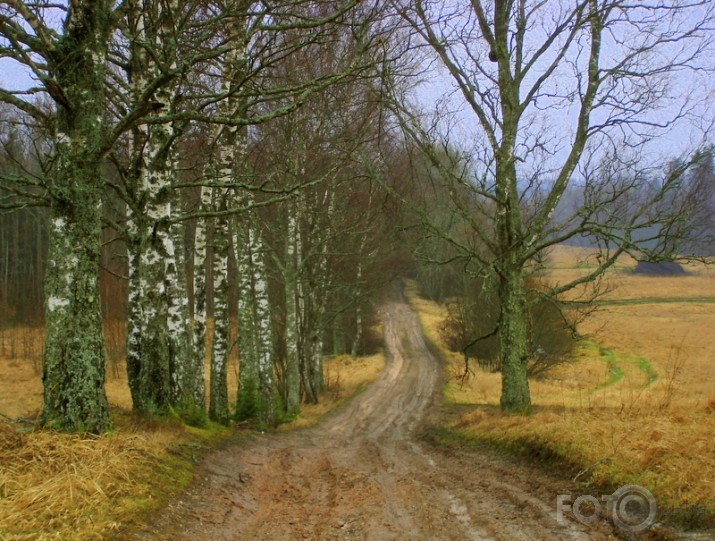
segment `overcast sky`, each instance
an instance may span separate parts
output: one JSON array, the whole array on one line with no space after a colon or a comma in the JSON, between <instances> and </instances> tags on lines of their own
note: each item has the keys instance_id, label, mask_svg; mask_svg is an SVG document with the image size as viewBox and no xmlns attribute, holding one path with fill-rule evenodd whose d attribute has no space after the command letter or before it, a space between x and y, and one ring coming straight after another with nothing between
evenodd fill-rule
<instances>
[{"instance_id":1,"label":"overcast sky","mask_svg":"<svg viewBox=\"0 0 715 541\"><path fill-rule=\"evenodd\" d=\"M664 98L658 102L660 109L651 110L638 118L658 123L675 116L683 109L688 113L667 129L638 127L645 132L650 132L652 138L640 147L644 160L661 163L669 157L683 157L706 141L715 142L712 132L715 119L715 42L710 49L696 59L698 71L683 70L664 73L655 77L663 84ZM569 86L574 87L576 77L568 64L563 62L563 69L556 72L545 92L545 106L539 97L539 106L529 107L533 116L523 121L522 137L531 128L533 134L549 133L548 142L552 149L559 149L552 157L547 153L533 155L533 160L551 160L556 167L570 147L577 110L577 99L570 109L566 100L549 100L548 93L565 95ZM425 77L425 81L414 95L415 101L423 111L434 110L434 103L442 103L443 110L451 110L450 144L464 147L479 139L481 131L477 117L467 105L462 95L445 69L434 68ZM600 57L604 68L623 58L625 48L638 45L641 39L647 39L638 26L624 23L604 35ZM456 2L434 3L433 17L443 16L443 25L434 31L453 43L472 22L467 22L466 16L453 9ZM455 53L460 65L465 72L480 69L489 70L484 40L476 39L469 48ZM658 54L651 58L653 62L667 67L674 57L683 59L694 43L677 41L669 46L659 47ZM686 28L713 16L713 4L706 2L678 20ZM526 38L537 49L545 35L539 21ZM585 70L585 54L579 61L573 55L565 57ZM548 13L544 13L544 29L554 24ZM605 111L592 114L593 123L603 118ZM711 25L702 32L708 37L715 29ZM559 4L545 4L544 10L558 8ZM532 79L542 73L537 64ZM617 138L622 135L615 128L610 133ZM530 128L525 127L530 119L534 121ZM525 81L521 88L527 87L530 81Z\"/></svg>"},{"instance_id":2,"label":"overcast sky","mask_svg":"<svg viewBox=\"0 0 715 541\"><path fill-rule=\"evenodd\" d=\"M647 154L656 159L681 155L703 143L707 130L712 130L715 117L715 50L711 55L705 59L704 67L711 69L693 73L682 72L669 75L669 88L673 90L673 107L682 102L681 98L689 97L692 107L691 114L682 120L665 134L661 134L648 144ZM455 112L453 119L456 125L452 127L455 141L464 143L477 140L479 132L477 121L473 113L466 108L459 92L455 91L455 86L446 72L437 65L425 76L425 81L417 90L415 100L424 110L432 110L437 102L452 94L453 98L449 99L449 109ZM15 90L27 88L33 84L29 69L8 58L0 58L0 88ZM571 125L568 111L561 111L556 114L547 110L542 117L552 123L550 129L556 128L556 132L562 131L562 147L567 149L569 142L568 133ZM602 56L609 56L608 45L605 44ZM658 114L667 116L668 110L662 110ZM709 136L707 141L715 141L715 137ZM694 10L693 17L699 16Z\"/></svg>"}]
</instances>

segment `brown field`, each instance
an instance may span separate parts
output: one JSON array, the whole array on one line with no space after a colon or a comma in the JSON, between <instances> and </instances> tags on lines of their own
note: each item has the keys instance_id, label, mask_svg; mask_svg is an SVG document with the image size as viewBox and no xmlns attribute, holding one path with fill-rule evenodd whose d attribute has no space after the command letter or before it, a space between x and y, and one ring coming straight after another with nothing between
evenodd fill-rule
<instances>
[{"instance_id":1,"label":"brown field","mask_svg":"<svg viewBox=\"0 0 715 541\"><path fill-rule=\"evenodd\" d=\"M465 436L518 450L555 456L571 465L574 471L585 471L579 478L605 486L635 483L648 487L677 521L698 505L714 510L715 502L715 344L715 269L698 264L688 265L688 277L649 277L632 275L633 261L625 258L607 275L608 292L600 301L604 304L579 327L586 336L573 360L549 373L546 378L530 381L534 411L529 417L510 417L499 414L500 375L474 368L474 375L461 386L456 376L462 372L463 358L442 348L436 328L446 312L441 306L417 297L414 283L407 291L420 314L424 330L447 357L453 376L445 389L446 398L466 412L452 426ZM547 279L560 283L586 272L590 263L586 250L559 246L549 256Z\"/></svg>"},{"instance_id":2,"label":"brown field","mask_svg":"<svg viewBox=\"0 0 715 541\"><path fill-rule=\"evenodd\" d=\"M24 327L0 329L0 541L79 539L103 539L120 530L124 524L142 518L190 482L197 455L227 436L232 431L213 424L205 429L188 428L175 418L150 420L133 417L123 358L124 331L122 325L108 325L105 329L108 358L106 387L114 430L102 436L67 435L48 431L34 431L31 423L41 407L42 393L41 374L43 330ZM384 365L384 355L378 354L362 358L342 356L325 362L326 389L319 404L305 407L298 419L280 429L309 425L362 389L377 376ZM229 366L229 398L236 396L238 358L233 354Z\"/></svg>"},{"instance_id":3,"label":"brown field","mask_svg":"<svg viewBox=\"0 0 715 541\"><path fill-rule=\"evenodd\" d=\"M13 418L22 416L34 418L39 412L42 402L42 384L41 379L42 355L44 340L44 328L12 327L0 330L0 414ZM107 322L104 326L105 342L107 346L107 361L105 389L110 406L130 411L132 406L124 361L124 349L126 337L124 324L119 322ZM234 397L237 389L237 375L238 357L235 349L229 353L228 378L229 397ZM207 332L211 332L213 324L209 321ZM235 325L232 331L232 344L235 336ZM209 359L207 355L206 362L207 375Z\"/></svg>"}]
</instances>

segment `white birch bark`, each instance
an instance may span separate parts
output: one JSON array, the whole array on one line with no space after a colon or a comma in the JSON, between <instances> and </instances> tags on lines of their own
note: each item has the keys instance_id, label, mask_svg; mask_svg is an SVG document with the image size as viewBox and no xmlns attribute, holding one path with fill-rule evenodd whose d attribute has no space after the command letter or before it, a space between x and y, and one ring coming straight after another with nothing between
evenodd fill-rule
<instances>
[{"instance_id":1,"label":"white birch bark","mask_svg":"<svg viewBox=\"0 0 715 541\"><path fill-rule=\"evenodd\" d=\"M257 217L254 211L249 211L236 220L234 239L234 247L237 258L237 274L239 294L238 314L239 320L238 338L240 359L239 382L237 401L237 417L242 418L256 418L261 424L270 425L275 424L275 408L273 370L273 343L264 249L261 237L256 225ZM253 196L248 192L242 199L242 204L249 206Z\"/></svg>"},{"instance_id":2,"label":"white birch bark","mask_svg":"<svg viewBox=\"0 0 715 541\"><path fill-rule=\"evenodd\" d=\"M334 210L335 194L333 187L328 185L323 197L322 206L325 210L325 223L317 235L317 248L318 252L311 285L310 297L312 312L312 324L309 332L310 356L308 371L312 389L317 402L317 394L322 391L324 386L323 361L325 322L328 292L330 288L330 278L328 266L328 246L330 235L330 226Z\"/></svg>"},{"instance_id":3,"label":"white birch bark","mask_svg":"<svg viewBox=\"0 0 715 541\"><path fill-rule=\"evenodd\" d=\"M264 250L255 212L250 210L233 221L232 243L236 259L238 287L238 343L240 360L236 415L238 419L255 419L265 425L273 425L275 421L275 412L273 374L273 343ZM248 172L247 155L247 133L234 127L224 127L218 138L219 174L221 184L228 186L236 183L238 175ZM246 70L244 51L239 48L228 51L225 58L222 86L222 93L226 96L220 105L225 115L243 119L247 114L246 103L238 90ZM240 193L234 187L226 192L228 209L239 204L250 206L254 200L250 192ZM236 39L245 36L246 28L242 22L229 29ZM251 1L241 5L234 3L233 7L248 10Z\"/></svg>"},{"instance_id":4,"label":"white birch bark","mask_svg":"<svg viewBox=\"0 0 715 541\"><path fill-rule=\"evenodd\" d=\"M298 292L297 261L297 232L298 226L295 208L295 204L292 202L287 205L287 223L284 274L285 302L285 310L286 372L285 376L286 382L286 410L289 415L298 413L300 405L300 370L299 347L299 320L297 296Z\"/></svg>"},{"instance_id":5,"label":"white birch bark","mask_svg":"<svg viewBox=\"0 0 715 541\"><path fill-rule=\"evenodd\" d=\"M137 410L150 413L165 411L171 404L170 385L168 309L168 290L166 276L167 269L173 260L175 251L168 224L171 217L171 206L166 193L170 188L171 176L163 157L164 145L172 136L170 125L158 124L150 129L146 149L148 167L141 171L141 199L147 202L144 208L145 226L139 230L139 242L134 246L138 249L139 273L139 290L135 297L141 306L142 319L140 323L141 358L139 372Z\"/></svg>"},{"instance_id":6,"label":"white birch bark","mask_svg":"<svg viewBox=\"0 0 715 541\"><path fill-rule=\"evenodd\" d=\"M238 305L237 309L238 321L238 331L237 338L239 350L240 365L239 370L239 383L237 393L237 409L236 414L238 420L249 420L255 418L259 409L258 384L257 348L254 324L253 309L252 259L247 229L240 216L234 220L233 241L234 252L236 256L237 266Z\"/></svg>"},{"instance_id":7,"label":"white birch bark","mask_svg":"<svg viewBox=\"0 0 715 541\"><path fill-rule=\"evenodd\" d=\"M229 310L228 261L231 235L228 217L217 217L215 221L213 251L213 283L214 329L212 339L210 371L211 376L209 417L219 422L228 422L227 382L228 346L230 330ZM238 128L231 126L219 126L215 133L216 161L214 179L216 186L214 190L217 211L225 211L234 206L234 192L232 187L236 167L241 166L242 150L237 146ZM239 69L240 62L235 48L225 54L221 87L221 93L224 97L217 106L223 116L230 116L237 105L237 100L231 91L233 83Z\"/></svg>"},{"instance_id":8,"label":"white birch bark","mask_svg":"<svg viewBox=\"0 0 715 541\"><path fill-rule=\"evenodd\" d=\"M305 209L304 195L300 194L296 204L296 266L297 270L296 285L297 307L297 321L299 332L298 342L299 356L300 390L301 399L309 403L317 403L317 396L312 387L312 383L308 373L309 360L311 356L310 351L310 342L308 338L310 321L308 305L306 295L306 287L305 280L306 276L304 265L304 248L303 235L300 227Z\"/></svg>"},{"instance_id":9,"label":"white birch bark","mask_svg":"<svg viewBox=\"0 0 715 541\"><path fill-rule=\"evenodd\" d=\"M254 308L254 317L257 337L256 341L258 360L259 391L261 395L261 401L260 420L262 424L271 425L275 424L275 408L273 370L273 343L272 328L264 248L260 232L256 226L257 220L250 220L249 225L249 240L253 262Z\"/></svg>"},{"instance_id":10,"label":"white birch bark","mask_svg":"<svg viewBox=\"0 0 715 541\"><path fill-rule=\"evenodd\" d=\"M194 389L194 401L203 408L205 404L205 367L207 347L207 266L208 235L212 228L214 222L208 218L202 217L197 220L195 232L193 258L193 310L192 317L193 339L193 353L191 361L196 382ZM201 187L199 212L208 212L211 208L211 188ZM211 351L211 344L207 348Z\"/></svg>"},{"instance_id":11,"label":"white birch bark","mask_svg":"<svg viewBox=\"0 0 715 541\"><path fill-rule=\"evenodd\" d=\"M149 136L149 129L147 124L138 124L131 131L133 161L130 173L134 184L134 198L127 206L127 232L128 236L127 251L129 284L128 293L126 368L133 406L137 409L141 402L139 386L142 355L141 353L142 327L144 321L142 304L143 294L141 286L141 245L146 225L144 221L143 210L136 205L142 194L139 184L147 168L146 158L143 148ZM132 60L132 97L137 102L147 84L146 59L146 50L140 45L131 48ZM129 16L135 25L135 39L139 43L147 39L141 1L128 4L133 13Z\"/></svg>"},{"instance_id":12,"label":"white birch bark","mask_svg":"<svg viewBox=\"0 0 715 541\"><path fill-rule=\"evenodd\" d=\"M184 238L185 222L171 223L169 234L174 246L173 258L166 261L166 276L168 299L168 320L170 367L172 402L180 410L204 410L204 399L199 399L204 393L203 366L196 362L192 349L192 338L189 301L186 276ZM175 192L172 205L172 216L180 213L178 193ZM176 177L177 166L174 160L172 167L172 177ZM176 157L175 151L171 156Z\"/></svg>"},{"instance_id":13,"label":"white birch bark","mask_svg":"<svg viewBox=\"0 0 715 541\"><path fill-rule=\"evenodd\" d=\"M129 357L128 372L135 410L149 413L166 411L171 407L182 409L202 409L202 402L194 403L196 380L192 375L188 357L189 327L186 284L184 270L182 226L172 225L173 214L172 201L176 199L173 188L176 177L174 146L177 134L171 121L135 129L134 165L135 197L133 203L138 208L131 217L134 236L130 241L132 268L130 300L130 347L134 349ZM172 70L176 68L176 41L170 25L174 14L178 12L178 2L146 3L137 1L134 5L137 35L132 50L134 94L138 96L145 92L147 84L167 69ZM153 97L159 112L173 112L177 83L172 80L157 89ZM145 47L151 47L151 53L146 52Z\"/></svg>"},{"instance_id":14,"label":"white birch bark","mask_svg":"<svg viewBox=\"0 0 715 541\"><path fill-rule=\"evenodd\" d=\"M127 226L129 241L127 246L128 270L128 302L127 325L126 367L129 386L133 404L138 404L140 400L139 393L139 373L142 359L141 350L142 324L144 320L141 300L142 296L140 278L140 251L138 247L133 245L140 243L139 226L130 205L127 209Z\"/></svg>"},{"instance_id":15,"label":"white birch bark","mask_svg":"<svg viewBox=\"0 0 715 541\"><path fill-rule=\"evenodd\" d=\"M213 264L214 318L210 370L210 385L209 418L223 424L227 424L229 420L229 415L227 389L227 375L229 332L228 290L228 243L227 222L226 218L217 218L213 241ZM225 199L223 195L219 197L220 209L225 209Z\"/></svg>"},{"instance_id":16,"label":"white birch bark","mask_svg":"<svg viewBox=\"0 0 715 541\"><path fill-rule=\"evenodd\" d=\"M351 354L354 358L357 356L360 342L362 338L363 327L361 303L358 301L356 308L356 325L355 334L351 349ZM362 257L362 245L361 247L361 251L359 252L356 277L358 287L362 279L362 262L360 258Z\"/></svg>"}]
</instances>

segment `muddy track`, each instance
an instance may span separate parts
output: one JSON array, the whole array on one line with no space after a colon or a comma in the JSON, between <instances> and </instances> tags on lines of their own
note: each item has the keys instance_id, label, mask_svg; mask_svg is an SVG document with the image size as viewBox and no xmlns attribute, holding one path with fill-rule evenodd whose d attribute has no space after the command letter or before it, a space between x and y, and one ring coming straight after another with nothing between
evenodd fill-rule
<instances>
[{"instance_id":1,"label":"muddy track","mask_svg":"<svg viewBox=\"0 0 715 541\"><path fill-rule=\"evenodd\" d=\"M197 470L194 485L172 503L156 520L131 535L133 539L190 540L348 540L355 539L378 540L579 540L612 538L607 523L588 528L575 522L559 525L555 519L556 496L561 489L557 481L533 469L496 457L459 449L443 450L420 439L419 435L434 406L439 382L438 364L427 348L416 315L401 298L382 307L388 358L387 366L376 382L347 406L310 429L271 434L227 446L208 455Z\"/></svg>"}]
</instances>

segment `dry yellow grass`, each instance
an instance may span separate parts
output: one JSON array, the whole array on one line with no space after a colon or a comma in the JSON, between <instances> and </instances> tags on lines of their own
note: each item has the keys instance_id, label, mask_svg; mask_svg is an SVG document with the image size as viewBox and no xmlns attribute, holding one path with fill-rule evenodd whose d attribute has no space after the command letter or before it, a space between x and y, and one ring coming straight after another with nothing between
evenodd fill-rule
<instances>
[{"instance_id":1,"label":"dry yellow grass","mask_svg":"<svg viewBox=\"0 0 715 541\"><path fill-rule=\"evenodd\" d=\"M42 402L42 391L41 372L44 337L44 329L39 327L23 327L0 328L0 399L0 414L13 418L20 417L34 417L40 409ZM104 334L107 345L107 363L105 388L110 406L130 410L132 406L127 380L124 352L126 342L125 325L120 322L109 322L104 324ZM235 399L237 387L238 361L237 349L233 347L229 353L228 374L228 397ZM231 329L230 343L235 344L236 324ZM205 360L205 370L208 375L210 358L208 351ZM212 332L212 321L209 319L207 333Z\"/></svg>"},{"instance_id":2,"label":"dry yellow grass","mask_svg":"<svg viewBox=\"0 0 715 541\"><path fill-rule=\"evenodd\" d=\"M300 414L294 421L281 425L280 430L287 430L306 427L314 425L325 415L329 413L363 390L378 377L385 364L385 355L381 352L370 356L354 358L348 355L341 355L325 361L324 366L324 372L326 388L322 394L317 404L307 404L302 406Z\"/></svg>"},{"instance_id":3,"label":"dry yellow grass","mask_svg":"<svg viewBox=\"0 0 715 541\"><path fill-rule=\"evenodd\" d=\"M47 431L30 432L30 423L9 421L18 418L34 418L42 404L41 364L43 330L24 327L0 330L0 541L80 539L102 539L120 530L123 523L159 505L164 499L190 481L194 455L228 433L227 429L213 425L204 430L186 427L175 419L150 421L137 419L130 414L131 402L121 350L125 340L123 324L105 327L108 352L106 391L112 410L113 432L97 437L63 434ZM318 405L307 406L292 428L315 423L319 418L375 379L384 365L384 356L379 354L364 358L338 357L325 363L327 389ZM236 397L238 359L234 349L230 355L228 375L230 397Z\"/></svg>"},{"instance_id":4,"label":"dry yellow grass","mask_svg":"<svg viewBox=\"0 0 715 541\"><path fill-rule=\"evenodd\" d=\"M121 528L123 522L136 518L142 512L153 508L174 491L186 485L191 477L191 455L227 430L217 427L205 430L187 428L175 422L145 422L139 425L128 416L115 411L112 417L117 431L98 437L63 434L46 431L19 433L16 428L5 420L0 421L0 540L102 539Z\"/></svg>"},{"instance_id":5,"label":"dry yellow grass","mask_svg":"<svg viewBox=\"0 0 715 541\"><path fill-rule=\"evenodd\" d=\"M124 344L123 326L110 325L104 330L109 349L106 388L114 428L110 433L97 437L64 434L47 431L31 431L31 424L9 422L15 418L33 419L39 411L42 399L41 360L44 334L42 329L22 327L0 330L0 496L0 540L17 540L102 539L119 529L124 521L145 510L154 508L164 497L189 482L192 462L190 454L227 431L214 425L208 430L186 428L176 421L140 421L130 416L131 402L123 359L113 356L112 344Z\"/></svg>"},{"instance_id":6,"label":"dry yellow grass","mask_svg":"<svg viewBox=\"0 0 715 541\"><path fill-rule=\"evenodd\" d=\"M590 335L571 364L562 366L543 379L530 382L534 411L529 417L510 417L499 414L500 376L474 368L476 374L462 385L454 378L463 370L462 356L444 350L436 329L445 314L444 307L417 297L414 284L407 288L412 304L418 309L425 331L447 357L453 377L444 389L447 401L474 405L474 410L457 421L454 427L472 437L522 449L540 449L558 456L578 469L590 468L587 476L594 482L614 485L632 482L651 488L662 503L684 507L703 502L712 509L715 495L715 343L712 339L715 315L715 287L715 269L699 265L689 265L690 275L682 277L648 277L631 274L634 261L624 257L608 275L609 291L601 300L606 303L582 325L581 330ZM583 248L557 247L550 256L546 279L563 282L584 273L594 261Z\"/></svg>"}]
</instances>

